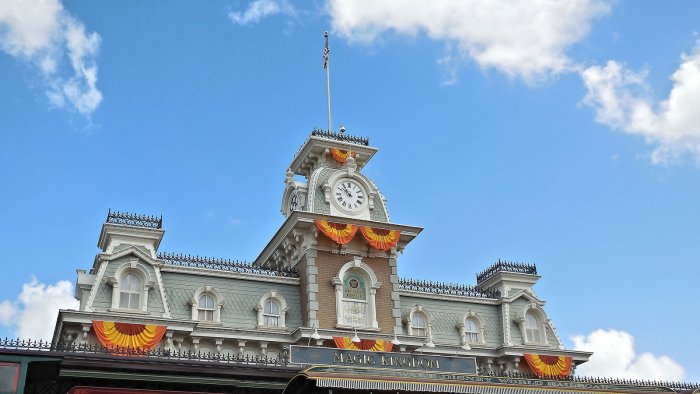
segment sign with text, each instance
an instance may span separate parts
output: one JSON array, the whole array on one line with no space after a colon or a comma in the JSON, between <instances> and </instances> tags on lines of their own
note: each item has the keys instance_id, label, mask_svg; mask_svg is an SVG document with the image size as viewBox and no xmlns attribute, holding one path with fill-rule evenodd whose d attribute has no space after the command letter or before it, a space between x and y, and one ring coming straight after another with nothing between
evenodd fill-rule
<instances>
[{"instance_id":1,"label":"sign with text","mask_svg":"<svg viewBox=\"0 0 700 394\"><path fill-rule=\"evenodd\" d=\"M290 364L321 365L402 370L429 372L445 372L467 374L477 374L476 361L474 357L460 357L428 355L416 353L380 352L314 347L298 346L292 345L290 349Z\"/></svg>"}]
</instances>

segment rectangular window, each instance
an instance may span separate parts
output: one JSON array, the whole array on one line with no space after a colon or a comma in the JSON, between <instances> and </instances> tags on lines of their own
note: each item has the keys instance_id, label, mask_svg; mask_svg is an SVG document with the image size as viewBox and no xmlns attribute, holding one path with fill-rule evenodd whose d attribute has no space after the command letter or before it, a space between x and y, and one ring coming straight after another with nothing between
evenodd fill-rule
<instances>
[{"instance_id":1,"label":"rectangular window","mask_svg":"<svg viewBox=\"0 0 700 394\"><path fill-rule=\"evenodd\" d=\"M265 316L265 320L264 324L267 326L270 326L275 327L279 326L279 318L276 316Z\"/></svg>"},{"instance_id":2,"label":"rectangular window","mask_svg":"<svg viewBox=\"0 0 700 394\"><path fill-rule=\"evenodd\" d=\"M198 309L198 320L203 321L213 321L213 315L214 311L212 310L204 310L200 309L199 311Z\"/></svg>"},{"instance_id":3,"label":"rectangular window","mask_svg":"<svg viewBox=\"0 0 700 394\"><path fill-rule=\"evenodd\" d=\"M530 343L540 343L540 335L539 330L535 329L526 329L526 341Z\"/></svg>"},{"instance_id":4,"label":"rectangular window","mask_svg":"<svg viewBox=\"0 0 700 394\"><path fill-rule=\"evenodd\" d=\"M16 363L0 363L0 393L9 393L14 394L16 393L19 381L20 364Z\"/></svg>"},{"instance_id":5,"label":"rectangular window","mask_svg":"<svg viewBox=\"0 0 700 394\"><path fill-rule=\"evenodd\" d=\"M343 318L344 324L363 327L367 325L367 304L364 302L351 301L343 300Z\"/></svg>"}]
</instances>

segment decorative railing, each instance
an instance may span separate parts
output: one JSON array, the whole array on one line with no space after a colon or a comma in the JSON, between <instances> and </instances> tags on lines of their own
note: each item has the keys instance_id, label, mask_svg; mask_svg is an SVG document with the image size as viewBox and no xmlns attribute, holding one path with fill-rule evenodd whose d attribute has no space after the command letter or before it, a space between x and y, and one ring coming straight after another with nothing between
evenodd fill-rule
<instances>
[{"instance_id":1,"label":"decorative railing","mask_svg":"<svg viewBox=\"0 0 700 394\"><path fill-rule=\"evenodd\" d=\"M37 341L5 338L0 340L0 349L21 350L29 350L47 352L54 352L64 356L75 355L103 354L107 356L113 356L121 358L127 356L180 360L198 360L237 364L246 364L276 366L287 366L289 361L286 348L275 357L266 356L255 356L238 354L206 352L173 349L171 350L159 348L146 351L138 349L109 347L90 345L59 344L53 345L47 341Z\"/></svg>"},{"instance_id":2,"label":"decorative railing","mask_svg":"<svg viewBox=\"0 0 700 394\"><path fill-rule=\"evenodd\" d=\"M336 133L336 132L319 129L315 129L311 132L311 136L317 136L334 140L367 146L369 145L369 138L359 137L343 133Z\"/></svg>"},{"instance_id":3,"label":"decorative railing","mask_svg":"<svg viewBox=\"0 0 700 394\"><path fill-rule=\"evenodd\" d=\"M297 271L293 269L280 268L276 269L256 267L250 263L243 261L215 258L195 256L171 253L160 253L156 256L169 265L198 268L211 269L273 277L285 277L298 278L299 276Z\"/></svg>"},{"instance_id":4,"label":"decorative railing","mask_svg":"<svg viewBox=\"0 0 700 394\"><path fill-rule=\"evenodd\" d=\"M110 209L107 216L106 223L110 223L138 227L151 228L158 229L162 228L162 214L160 217L128 213L116 211L112 211Z\"/></svg>"},{"instance_id":5,"label":"decorative railing","mask_svg":"<svg viewBox=\"0 0 700 394\"><path fill-rule=\"evenodd\" d=\"M477 285L487 280L499 272L509 272L527 274L537 274L537 270L535 264L529 264L506 261L499 260L477 275Z\"/></svg>"},{"instance_id":6,"label":"decorative railing","mask_svg":"<svg viewBox=\"0 0 700 394\"><path fill-rule=\"evenodd\" d=\"M399 289L404 290L444 295L450 295L492 299L496 299L500 298L500 291L489 288L485 289L469 285L436 282L403 278L399 278Z\"/></svg>"},{"instance_id":7,"label":"decorative railing","mask_svg":"<svg viewBox=\"0 0 700 394\"><path fill-rule=\"evenodd\" d=\"M64 357L87 357L97 354L122 360L126 357L144 357L167 360L197 360L230 364L278 367L285 367L290 366L286 347L277 357L263 356L254 356L228 353L224 354L217 353L159 349L147 351L125 348L109 348L101 346L65 344L52 345L51 342L4 338L0 340L0 349L44 352ZM634 387L655 387L672 389L678 393L690 393L700 389L700 384L696 383L661 381L652 380L578 376L541 378L533 374L517 372L506 372L484 368L480 368L478 372L479 376L501 377L521 379L543 380L620 386L627 386L631 393Z\"/></svg>"},{"instance_id":8,"label":"decorative railing","mask_svg":"<svg viewBox=\"0 0 700 394\"><path fill-rule=\"evenodd\" d=\"M480 368L478 374L482 376L502 377L524 379L543 380L541 379L579 383L624 386L651 387L669 388L679 393L690 393L700 388L700 384L696 383L663 381L638 379L631 379L604 377L576 376L578 375L564 377L554 376L542 378L530 373L516 372L506 372L495 370L488 370L485 368Z\"/></svg>"}]
</instances>

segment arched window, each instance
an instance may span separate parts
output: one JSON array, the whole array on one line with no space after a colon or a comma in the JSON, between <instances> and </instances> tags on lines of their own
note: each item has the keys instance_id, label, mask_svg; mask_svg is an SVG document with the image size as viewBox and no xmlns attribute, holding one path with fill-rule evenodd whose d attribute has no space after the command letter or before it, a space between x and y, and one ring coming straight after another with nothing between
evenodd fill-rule
<instances>
[{"instance_id":1,"label":"arched window","mask_svg":"<svg viewBox=\"0 0 700 394\"><path fill-rule=\"evenodd\" d=\"M123 264L118 267L113 276L107 277L107 281L112 287L112 296L111 309L116 310L125 310L147 312L148 292L155 286L155 282L151 280L149 269L137 260L133 260Z\"/></svg>"},{"instance_id":2,"label":"arched window","mask_svg":"<svg viewBox=\"0 0 700 394\"><path fill-rule=\"evenodd\" d=\"M528 343L542 343L540 323L537 317L531 312L527 312L525 316L525 341Z\"/></svg>"},{"instance_id":3,"label":"arched window","mask_svg":"<svg viewBox=\"0 0 700 394\"><path fill-rule=\"evenodd\" d=\"M274 327L279 327L280 309L278 303L272 300L269 300L265 302L263 313L264 321L264 325Z\"/></svg>"},{"instance_id":4,"label":"arched window","mask_svg":"<svg viewBox=\"0 0 700 394\"><path fill-rule=\"evenodd\" d=\"M465 315L462 321L456 326L459 330L460 334L462 347L466 349L470 349L470 345L479 344L485 344L486 342L484 337L485 329L484 321L478 313L470 310Z\"/></svg>"},{"instance_id":5,"label":"arched window","mask_svg":"<svg viewBox=\"0 0 700 394\"><path fill-rule=\"evenodd\" d=\"M472 318L466 318L464 326L464 338L467 343L475 343L479 342L479 330L478 323Z\"/></svg>"},{"instance_id":6,"label":"arched window","mask_svg":"<svg viewBox=\"0 0 700 394\"><path fill-rule=\"evenodd\" d=\"M214 312L215 310L213 297L209 294L204 294L199 297L197 306L198 312L198 320L203 321L214 321Z\"/></svg>"},{"instance_id":7,"label":"arched window","mask_svg":"<svg viewBox=\"0 0 700 394\"><path fill-rule=\"evenodd\" d=\"M207 285L196 290L192 298L188 302L191 306L191 316L192 320L211 323L219 323L220 321L221 309L223 305L223 298L220 292L211 286Z\"/></svg>"},{"instance_id":8,"label":"arched window","mask_svg":"<svg viewBox=\"0 0 700 394\"><path fill-rule=\"evenodd\" d=\"M267 329L286 329L285 315L288 308L286 301L283 296L275 291L270 291L263 296L256 307L257 312L258 328Z\"/></svg>"},{"instance_id":9,"label":"arched window","mask_svg":"<svg viewBox=\"0 0 700 394\"><path fill-rule=\"evenodd\" d=\"M347 263L339 270L338 275L332 279L332 283L335 287L336 295L337 328L366 328L375 329L379 328L376 316L376 309L375 305L376 291L381 285L372 269L366 264L362 262L361 258L356 256L352 261Z\"/></svg>"},{"instance_id":10,"label":"arched window","mask_svg":"<svg viewBox=\"0 0 700 394\"><path fill-rule=\"evenodd\" d=\"M425 336L427 333L427 326L425 316L421 313L414 313L411 320L412 335L419 336Z\"/></svg>"},{"instance_id":11,"label":"arched window","mask_svg":"<svg viewBox=\"0 0 700 394\"><path fill-rule=\"evenodd\" d=\"M407 324L408 334L409 335L426 338L427 342L432 342L431 326L432 320L428 311L421 305L417 305L411 309L408 316L405 320Z\"/></svg>"},{"instance_id":12,"label":"arched window","mask_svg":"<svg viewBox=\"0 0 700 394\"><path fill-rule=\"evenodd\" d=\"M123 276L120 282L120 299L119 308L126 309L135 309L137 310L141 308L140 299L142 286L141 279L134 272L130 272Z\"/></svg>"},{"instance_id":13,"label":"arched window","mask_svg":"<svg viewBox=\"0 0 700 394\"><path fill-rule=\"evenodd\" d=\"M367 301L366 280L357 272L351 272L346 273L343 279L343 304L342 308L343 314L343 324L362 327L367 326Z\"/></svg>"}]
</instances>

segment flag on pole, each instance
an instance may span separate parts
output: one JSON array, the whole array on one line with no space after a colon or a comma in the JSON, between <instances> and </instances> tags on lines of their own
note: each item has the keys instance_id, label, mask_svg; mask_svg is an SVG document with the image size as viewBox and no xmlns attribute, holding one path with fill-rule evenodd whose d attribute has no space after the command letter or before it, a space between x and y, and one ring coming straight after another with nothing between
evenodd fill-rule
<instances>
[{"instance_id":1,"label":"flag on pole","mask_svg":"<svg viewBox=\"0 0 700 394\"><path fill-rule=\"evenodd\" d=\"M328 32L325 32L325 46L323 54L324 62L324 69L327 69L328 67L329 53L329 49Z\"/></svg>"}]
</instances>

